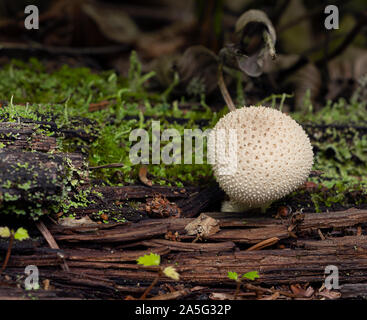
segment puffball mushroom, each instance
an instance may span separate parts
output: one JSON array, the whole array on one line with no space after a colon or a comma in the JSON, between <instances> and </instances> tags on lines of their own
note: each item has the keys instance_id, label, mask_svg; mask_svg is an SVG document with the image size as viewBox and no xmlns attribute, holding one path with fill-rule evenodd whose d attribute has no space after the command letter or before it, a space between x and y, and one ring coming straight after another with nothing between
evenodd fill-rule
<instances>
[{"instance_id":1,"label":"puffball mushroom","mask_svg":"<svg viewBox=\"0 0 367 320\"><path fill-rule=\"evenodd\" d=\"M251 106L238 109L229 113L219 120L211 132L208 144L208 151L214 158L213 169L216 179L220 186L230 198L230 202L223 203L222 211L244 211L250 208L266 208L274 201L283 197L296 189L305 182L310 173L313 163L313 153L310 141L305 131L294 119L278 110L272 108L260 106ZM219 158L224 156L225 152L236 152L236 169L231 172L223 172L223 167L229 164ZM237 136L236 143L237 149L230 147L228 143L231 129ZM217 133L221 132L222 136Z\"/></svg>"}]
</instances>

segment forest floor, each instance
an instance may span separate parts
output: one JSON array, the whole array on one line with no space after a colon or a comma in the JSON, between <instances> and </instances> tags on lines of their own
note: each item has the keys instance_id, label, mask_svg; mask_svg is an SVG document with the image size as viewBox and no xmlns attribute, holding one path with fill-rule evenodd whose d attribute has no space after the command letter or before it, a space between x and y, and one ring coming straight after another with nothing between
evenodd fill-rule
<instances>
[{"instance_id":1,"label":"forest floor","mask_svg":"<svg viewBox=\"0 0 367 320\"><path fill-rule=\"evenodd\" d=\"M291 116L299 122L310 136L315 155L313 171L305 184L293 193L271 205L265 214L256 212L225 214L220 212L220 205L225 196L216 183L209 164L181 165L159 165L133 166L129 159L129 133L135 128L151 129L152 120L160 120L162 129L174 128L181 132L186 128L204 129L213 127L220 117L229 112L221 101L212 106L202 94L191 100L172 95L172 88L159 92L149 89L151 74L144 74L136 56L132 53L128 77L124 78L111 71L95 72L85 68L62 67L52 70L34 58L28 62L14 61L0 69L0 94L8 99L3 101L0 110L0 164L1 226L12 228L25 227L31 239L13 242L8 262L0 277L0 299L138 299L155 279L161 267L174 266L180 276L179 281L162 276L148 295L148 299L240 299L328 299L361 298L367 296L367 196L366 192L367 148L367 110L358 96L328 104L318 111L313 111L311 102L304 108L309 112L292 112ZM29 265L37 266L40 273L40 289L28 291L24 287L24 268ZM339 273L339 288L328 290L324 284L327 266L337 266ZM140 257L153 252L161 257L161 266L142 266L136 263ZM230 271L243 275L254 271L259 277L243 280L241 289L235 294L237 283L227 275ZM0 239L0 260L3 264L9 247L9 239ZM266 100L275 108L284 102L284 97L273 95Z\"/></svg>"}]
</instances>

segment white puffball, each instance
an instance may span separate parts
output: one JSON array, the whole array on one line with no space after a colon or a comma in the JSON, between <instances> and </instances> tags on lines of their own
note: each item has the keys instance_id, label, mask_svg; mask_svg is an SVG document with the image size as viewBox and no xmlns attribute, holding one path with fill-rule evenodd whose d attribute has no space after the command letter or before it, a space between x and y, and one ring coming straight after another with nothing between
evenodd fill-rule
<instances>
[{"instance_id":1,"label":"white puffball","mask_svg":"<svg viewBox=\"0 0 367 320\"><path fill-rule=\"evenodd\" d=\"M225 156L225 152L236 150L228 143L231 130L235 130L237 137L237 166L235 171L228 174L222 174L223 164L221 159L215 159L213 166L214 174L220 186L230 198L231 202L236 203L243 208L254 208L263 207L293 191L303 184L309 175L313 164L313 152L309 138L301 126L289 116L273 108L252 106L238 109L229 113L219 120L211 132L208 147L209 154L215 154L215 150L222 150L216 155L220 158ZM226 139L219 138L214 139L219 131L224 132Z\"/></svg>"}]
</instances>

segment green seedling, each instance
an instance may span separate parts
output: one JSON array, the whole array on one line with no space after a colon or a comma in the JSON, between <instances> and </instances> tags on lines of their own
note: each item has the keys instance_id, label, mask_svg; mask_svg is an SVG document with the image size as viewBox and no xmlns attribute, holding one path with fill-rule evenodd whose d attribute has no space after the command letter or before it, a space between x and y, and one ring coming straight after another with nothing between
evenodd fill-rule
<instances>
[{"instance_id":1,"label":"green seedling","mask_svg":"<svg viewBox=\"0 0 367 320\"><path fill-rule=\"evenodd\" d=\"M235 272L233 272L229 271L227 275L229 279L234 280L236 283L237 284L236 289L234 296L234 300L236 300L237 296L238 296L243 279L251 280L252 281L259 277L258 272L256 271L251 271L246 273L241 276L240 276Z\"/></svg>"},{"instance_id":2,"label":"green seedling","mask_svg":"<svg viewBox=\"0 0 367 320\"><path fill-rule=\"evenodd\" d=\"M179 274L174 267L170 266L164 268L162 267L161 266L158 270L158 274L149 287L148 287L140 298L141 300L145 299L147 295L151 290L157 283L162 276L166 276L174 280L179 280ZM139 257L136 262L144 266L160 266L161 259L160 255L152 253Z\"/></svg>"},{"instance_id":3,"label":"green seedling","mask_svg":"<svg viewBox=\"0 0 367 320\"><path fill-rule=\"evenodd\" d=\"M0 271L0 274L4 271L8 263L11 253L11 251L14 240L22 241L29 238L28 232L27 230L23 228L19 228L15 231L6 227L0 227L0 237L5 238L10 238L9 243L8 249L6 255L3 265Z\"/></svg>"}]
</instances>

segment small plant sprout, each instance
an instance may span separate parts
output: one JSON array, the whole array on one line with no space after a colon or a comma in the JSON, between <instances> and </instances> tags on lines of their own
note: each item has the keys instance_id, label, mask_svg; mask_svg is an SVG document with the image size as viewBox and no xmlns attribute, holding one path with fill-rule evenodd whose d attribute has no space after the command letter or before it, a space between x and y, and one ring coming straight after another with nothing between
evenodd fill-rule
<instances>
[{"instance_id":1,"label":"small plant sprout","mask_svg":"<svg viewBox=\"0 0 367 320\"><path fill-rule=\"evenodd\" d=\"M23 228L18 228L15 232L7 227L0 227L0 237L5 238L10 238L8 248L3 265L0 271L0 274L4 271L8 263L11 253L11 251L14 240L22 241L28 239L29 237L27 230Z\"/></svg>"},{"instance_id":2,"label":"small plant sprout","mask_svg":"<svg viewBox=\"0 0 367 320\"><path fill-rule=\"evenodd\" d=\"M251 271L244 274L240 277L236 272L233 272L229 271L227 275L229 279L236 281L237 284L236 289L234 296L234 299L235 301L239 293L243 278L244 279L250 280L252 281L259 277L258 272L256 271Z\"/></svg>"},{"instance_id":3,"label":"small plant sprout","mask_svg":"<svg viewBox=\"0 0 367 320\"><path fill-rule=\"evenodd\" d=\"M179 274L173 266L169 266L164 268L162 267L161 266L158 270L158 274L149 287L148 287L140 298L142 300L144 300L153 287L157 284L158 280L163 276L166 276L174 280L179 280ZM160 255L152 253L139 257L136 262L144 266L160 266L161 259Z\"/></svg>"}]
</instances>

